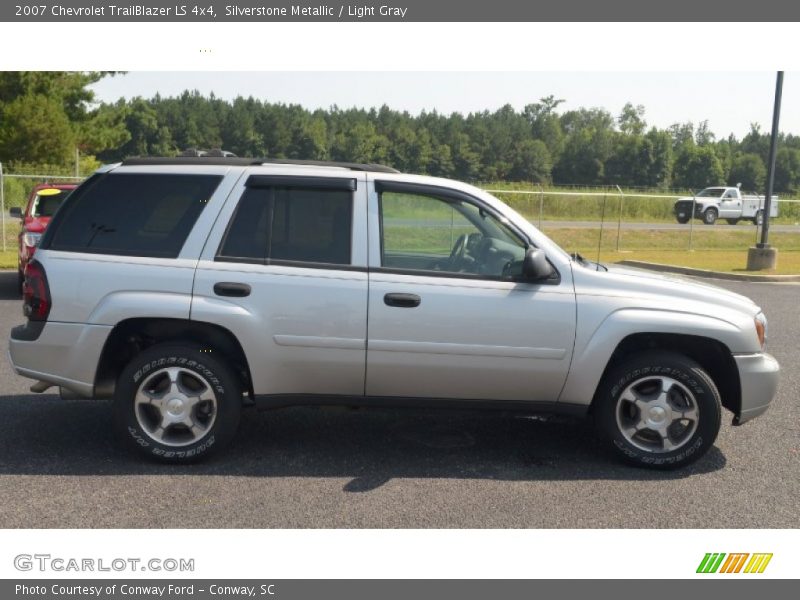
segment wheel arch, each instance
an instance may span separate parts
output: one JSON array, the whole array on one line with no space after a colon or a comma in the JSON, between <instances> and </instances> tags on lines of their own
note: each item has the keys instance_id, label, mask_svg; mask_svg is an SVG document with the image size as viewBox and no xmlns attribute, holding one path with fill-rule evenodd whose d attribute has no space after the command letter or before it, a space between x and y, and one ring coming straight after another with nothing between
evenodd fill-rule
<instances>
[{"instance_id":1,"label":"wheel arch","mask_svg":"<svg viewBox=\"0 0 800 600\"><path fill-rule=\"evenodd\" d=\"M628 358L649 350L660 350L674 352L687 357L698 363L708 374L718 389L724 407L738 415L741 409L741 389L739 372L730 350L722 341L701 335L652 332L629 334L619 342L610 356L597 385L589 410L591 411L596 399L596 393L611 370L622 363Z\"/></svg>"},{"instance_id":2,"label":"wheel arch","mask_svg":"<svg viewBox=\"0 0 800 600\"><path fill-rule=\"evenodd\" d=\"M239 377L243 387L252 401L254 394L251 373L245 352L235 335L225 328L213 323L184 319L162 318L134 318L121 321L115 325L106 340L97 367L94 384L95 397L109 397L113 396L118 376L124 367L133 357L155 344L169 342L190 344L216 351L229 363Z\"/></svg>"}]
</instances>

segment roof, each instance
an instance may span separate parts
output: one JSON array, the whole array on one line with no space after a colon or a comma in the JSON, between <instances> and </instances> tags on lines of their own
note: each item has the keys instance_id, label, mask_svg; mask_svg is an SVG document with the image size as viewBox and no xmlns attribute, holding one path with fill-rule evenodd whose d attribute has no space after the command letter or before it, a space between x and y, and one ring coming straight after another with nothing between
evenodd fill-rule
<instances>
[{"instance_id":1,"label":"roof","mask_svg":"<svg viewBox=\"0 0 800 600\"><path fill-rule=\"evenodd\" d=\"M214 157L205 156L201 157L137 157L125 159L121 166L191 165L198 165L207 166L211 165L230 166L254 166L275 164L280 165L288 165L334 167L360 171L391 173L400 173L400 171L388 166L378 164L331 161L255 158L223 157Z\"/></svg>"}]
</instances>

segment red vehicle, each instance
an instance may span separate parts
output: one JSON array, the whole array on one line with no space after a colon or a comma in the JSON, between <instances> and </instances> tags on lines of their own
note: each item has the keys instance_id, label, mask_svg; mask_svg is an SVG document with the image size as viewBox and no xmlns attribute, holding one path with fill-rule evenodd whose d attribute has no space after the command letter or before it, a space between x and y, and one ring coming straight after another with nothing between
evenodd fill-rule
<instances>
[{"instance_id":1,"label":"red vehicle","mask_svg":"<svg viewBox=\"0 0 800 600\"><path fill-rule=\"evenodd\" d=\"M40 184L35 186L30 195L24 211L19 207L10 207L10 215L22 219L22 226L19 236L18 268L19 272L19 287L21 291L24 278L24 269L32 257L37 246L52 216L63 201L77 186L76 184Z\"/></svg>"}]
</instances>

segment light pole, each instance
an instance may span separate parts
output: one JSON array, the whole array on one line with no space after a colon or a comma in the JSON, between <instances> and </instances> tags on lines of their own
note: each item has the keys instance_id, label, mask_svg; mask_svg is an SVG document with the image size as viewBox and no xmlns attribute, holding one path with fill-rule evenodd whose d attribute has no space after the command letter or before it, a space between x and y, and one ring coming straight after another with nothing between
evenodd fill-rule
<instances>
[{"instance_id":1,"label":"light pole","mask_svg":"<svg viewBox=\"0 0 800 600\"><path fill-rule=\"evenodd\" d=\"M777 262L777 249L770 247L768 242L769 236L769 228L776 157L776 151L779 128L779 124L782 94L782 90L784 71L777 71L770 149L768 162L767 185L763 210L763 216L760 242L748 250L747 270L754 270L775 269Z\"/></svg>"}]
</instances>

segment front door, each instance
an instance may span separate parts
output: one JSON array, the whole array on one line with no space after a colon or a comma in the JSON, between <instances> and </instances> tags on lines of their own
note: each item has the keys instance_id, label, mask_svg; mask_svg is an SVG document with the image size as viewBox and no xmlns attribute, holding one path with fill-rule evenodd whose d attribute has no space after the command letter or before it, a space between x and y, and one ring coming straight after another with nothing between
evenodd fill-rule
<instances>
[{"instance_id":1,"label":"front door","mask_svg":"<svg viewBox=\"0 0 800 600\"><path fill-rule=\"evenodd\" d=\"M379 181L370 187L370 237L381 242L371 246L370 260L366 394L373 396L487 400L556 401L566 378L575 336L576 303L571 283L561 283L558 278L540 283L519 282L522 259L529 242L479 201L446 189Z\"/></svg>"}]
</instances>

